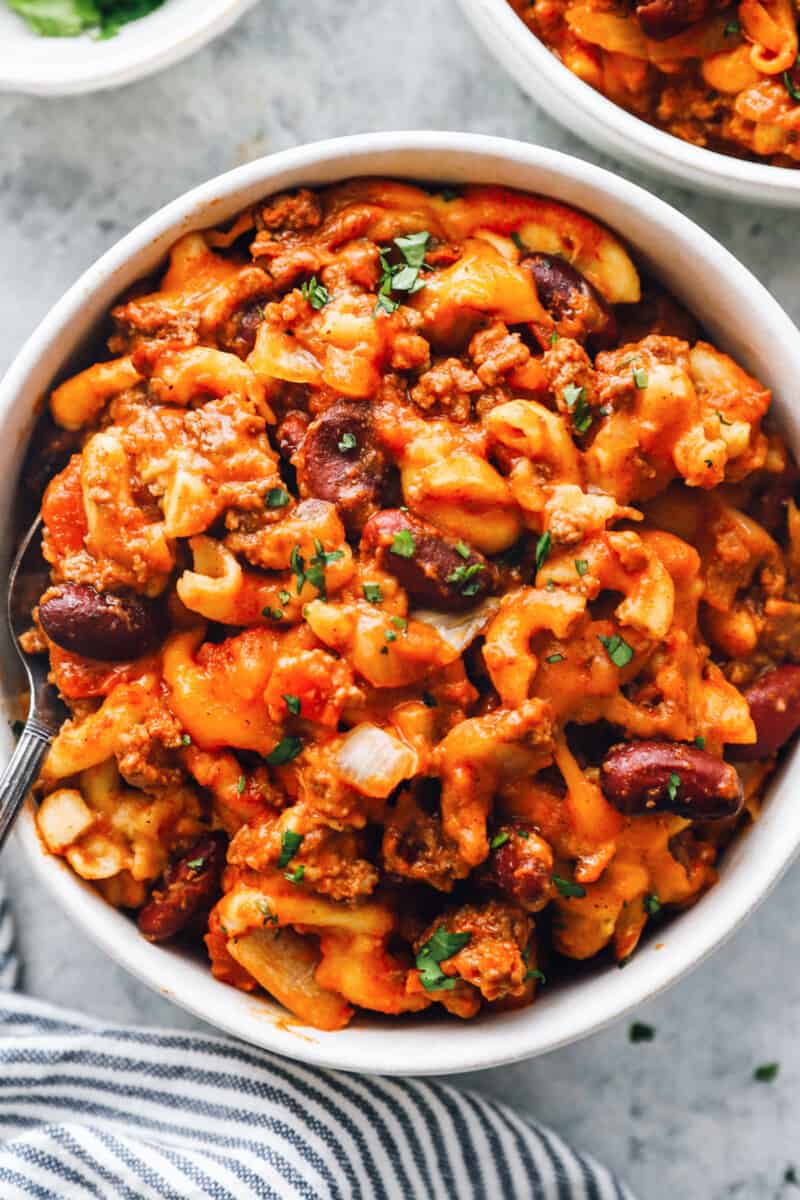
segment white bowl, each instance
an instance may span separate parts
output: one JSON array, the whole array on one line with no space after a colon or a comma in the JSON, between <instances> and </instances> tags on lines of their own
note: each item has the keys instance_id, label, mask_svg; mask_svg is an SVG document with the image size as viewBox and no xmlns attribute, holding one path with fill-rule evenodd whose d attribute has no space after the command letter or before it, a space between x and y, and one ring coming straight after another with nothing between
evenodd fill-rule
<instances>
[{"instance_id":1,"label":"white bowl","mask_svg":"<svg viewBox=\"0 0 800 1200\"><path fill-rule=\"evenodd\" d=\"M698 315L713 339L774 389L781 427L796 451L800 450L800 410L789 405L800 376L800 334L769 293L726 250L686 217L632 184L590 164L553 151L513 141L454 133L405 132L356 136L299 147L240 167L191 191L137 227L89 269L54 308L28 340L0 386L0 511L10 511L23 448L42 396L123 289L155 269L175 239L190 229L216 224L269 193L301 184L319 185L362 174L402 176L456 183L479 180L528 189L583 208L622 233L651 270ZM719 884L694 907L665 926L660 941L646 941L624 971L599 967L591 976L545 988L533 1007L462 1023L427 1015L404 1021L361 1015L344 1032L324 1033L288 1025L285 1013L265 999L246 995L213 980L207 965L175 949L147 944L127 917L110 907L60 860L42 852L30 808L21 817L17 831L36 873L58 903L108 954L145 982L203 1019L252 1043L309 1062L352 1071L410 1074L456 1072L488 1067L536 1055L587 1035L678 979L729 935L773 885L800 845L800 807L796 799L800 770L797 750L773 784L762 820L725 855ZM10 751L10 733L0 728L5 750Z\"/></svg>"},{"instance_id":2,"label":"white bowl","mask_svg":"<svg viewBox=\"0 0 800 1200\"><path fill-rule=\"evenodd\" d=\"M800 207L800 169L784 168L743 160L692 145L645 122L611 101L571 72L526 26L506 0L459 0L461 7L486 45L519 84L547 113L595 147L694 188L760 204L788 207Z\"/></svg>"},{"instance_id":3,"label":"white bowl","mask_svg":"<svg viewBox=\"0 0 800 1200\"><path fill-rule=\"evenodd\" d=\"M88 35L70 38L44 38L33 33L24 21L0 0L0 91L23 92L36 95L62 95L87 92L123 85L166 67L185 57L225 30L257 0L167 0L162 8L123 27L116 36L107 40L96 40Z\"/></svg>"}]
</instances>

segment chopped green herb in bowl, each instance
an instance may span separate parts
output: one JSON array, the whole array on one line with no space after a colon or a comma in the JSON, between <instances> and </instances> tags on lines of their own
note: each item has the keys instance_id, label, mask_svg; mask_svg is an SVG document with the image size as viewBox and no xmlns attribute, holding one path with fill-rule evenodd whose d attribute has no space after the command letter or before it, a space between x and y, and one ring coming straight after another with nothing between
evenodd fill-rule
<instances>
[{"instance_id":1,"label":"chopped green herb in bowl","mask_svg":"<svg viewBox=\"0 0 800 1200\"><path fill-rule=\"evenodd\" d=\"M36 34L46 37L71 37L89 33L101 39L112 37L126 24L147 15L163 5L166 0L7 0L8 6L24 20Z\"/></svg>"}]
</instances>

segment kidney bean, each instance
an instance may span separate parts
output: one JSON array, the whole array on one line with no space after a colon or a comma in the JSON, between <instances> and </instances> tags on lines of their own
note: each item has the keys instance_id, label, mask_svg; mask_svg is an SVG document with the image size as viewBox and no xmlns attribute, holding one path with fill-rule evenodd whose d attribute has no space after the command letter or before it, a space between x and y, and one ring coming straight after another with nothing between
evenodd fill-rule
<instances>
[{"instance_id":1,"label":"kidney bean","mask_svg":"<svg viewBox=\"0 0 800 1200\"><path fill-rule=\"evenodd\" d=\"M348 531L358 532L373 513L379 508L390 470L385 456L373 438L370 406L364 402L342 400L335 403L309 426L297 464L298 483L303 494L334 503Z\"/></svg>"},{"instance_id":2,"label":"kidney bean","mask_svg":"<svg viewBox=\"0 0 800 1200\"><path fill-rule=\"evenodd\" d=\"M703 18L711 7L709 0L648 0L648 3L637 6L636 15L643 33L648 37L657 41L664 41L682 32L695 22Z\"/></svg>"},{"instance_id":3,"label":"kidney bean","mask_svg":"<svg viewBox=\"0 0 800 1200\"><path fill-rule=\"evenodd\" d=\"M138 913L138 927L144 937L153 942L169 940L199 918L205 917L221 894L221 877L226 858L227 838L222 832L214 831L200 838L194 846L169 867L165 873L160 887L153 892L150 900Z\"/></svg>"},{"instance_id":4,"label":"kidney bean","mask_svg":"<svg viewBox=\"0 0 800 1200\"><path fill-rule=\"evenodd\" d=\"M551 848L530 826L520 822L500 826L494 835L493 842L505 836L506 840L491 850L489 857L482 866L480 876L482 883L495 886L525 909L532 911L543 907L549 897L550 883L553 867L553 856Z\"/></svg>"},{"instance_id":5,"label":"kidney bean","mask_svg":"<svg viewBox=\"0 0 800 1200\"><path fill-rule=\"evenodd\" d=\"M370 518L363 530L361 546L363 552L373 554L382 569L394 575L413 600L422 606L440 611L456 612L465 611L475 606L491 591L495 581L494 569L481 554L471 549L464 555L464 545L448 538L435 527L399 509L386 509ZM398 545L412 552L407 556L394 551ZM395 541L397 533L406 540ZM460 544L462 552L455 548Z\"/></svg>"},{"instance_id":6,"label":"kidney bean","mask_svg":"<svg viewBox=\"0 0 800 1200\"><path fill-rule=\"evenodd\" d=\"M61 648L86 657L107 661L116 661L136 658L154 648L158 641L158 624L153 606L145 600L132 594L121 595L109 592L99 592L90 585L67 583L50 590L39 606L39 620L47 636Z\"/></svg>"},{"instance_id":7,"label":"kidney bean","mask_svg":"<svg viewBox=\"0 0 800 1200\"><path fill-rule=\"evenodd\" d=\"M619 745L611 749L601 766L601 787L609 802L620 811L629 815L660 811L666 811L695 820L713 820L735 816L741 808L743 797L741 781L734 767L709 753L678 743L651 741L640 741Z\"/></svg>"},{"instance_id":8,"label":"kidney bean","mask_svg":"<svg viewBox=\"0 0 800 1200\"><path fill-rule=\"evenodd\" d=\"M617 342L617 323L613 311L600 293L584 276L563 259L546 253L535 253L523 258L522 265L531 271L540 301L556 322L557 330L562 336L574 338L582 342L590 339L595 350L611 349Z\"/></svg>"},{"instance_id":9,"label":"kidney bean","mask_svg":"<svg viewBox=\"0 0 800 1200\"><path fill-rule=\"evenodd\" d=\"M768 757L778 751L800 727L800 665L784 665L768 671L753 683L744 693L756 728L757 740L753 745L729 745L726 752L736 761L751 761Z\"/></svg>"}]
</instances>

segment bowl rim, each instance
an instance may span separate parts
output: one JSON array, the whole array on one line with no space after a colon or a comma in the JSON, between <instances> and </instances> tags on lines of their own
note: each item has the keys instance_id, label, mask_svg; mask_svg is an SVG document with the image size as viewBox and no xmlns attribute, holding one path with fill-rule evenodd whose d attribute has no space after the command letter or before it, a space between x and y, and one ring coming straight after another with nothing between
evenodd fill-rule
<instances>
[{"instance_id":1,"label":"bowl rim","mask_svg":"<svg viewBox=\"0 0 800 1200\"><path fill-rule=\"evenodd\" d=\"M214 981L206 965L188 961L179 952L145 942L130 921L73 874L64 861L42 852L29 801L15 831L36 873L61 906L102 949L143 982L206 1021L253 1044L314 1065L364 1073L393 1075L458 1073L523 1060L578 1040L613 1022L682 977L729 937L774 885L800 847L800 806L791 803L790 777L800 776L800 754L794 751L771 787L771 799L760 821L728 853L722 879L698 904L675 919L661 943L647 942L623 972L608 968L577 987L571 983L544 995L533 1007L455 1026L431 1019L418 1024L368 1016L334 1035L291 1026L285 1013L261 998L255 1000ZM654 243L657 234L677 240L687 257L675 266L679 273L713 271L732 298L750 302L741 322L769 331L771 352L765 361L790 380L800 374L800 334L777 302L740 262L688 218L630 182L585 161L526 143L474 134L411 131L359 135L308 144L248 163L190 190L141 223L94 263L53 307L22 347L0 385L0 427L14 443L13 461L19 470L25 428L29 432L38 402L73 347L80 345L113 296L149 269L182 232L216 223L261 196L304 182L315 185L364 173L461 183L479 177L548 194L566 191L593 197L586 209L611 225L624 226L633 243L639 234ZM788 410L794 445L800 447L800 419ZM742 853L744 843L758 843L760 853ZM662 253L674 259L671 240ZM5 751L10 752L10 733L5 734ZM752 346L763 346L760 333Z\"/></svg>"},{"instance_id":2,"label":"bowl rim","mask_svg":"<svg viewBox=\"0 0 800 1200\"><path fill-rule=\"evenodd\" d=\"M0 94L7 92L41 96L57 96L81 94L123 86L173 65L224 32L259 0L217 0L192 19L189 12L182 13L182 22L175 22L173 32L165 42L114 41L101 43L103 48L110 46L113 53L99 54L95 60L88 53L79 64L53 64L43 55L34 56L21 54L9 59L0 59ZM139 20L146 23L153 14L147 14ZM45 43L54 39L41 39Z\"/></svg>"},{"instance_id":3,"label":"bowl rim","mask_svg":"<svg viewBox=\"0 0 800 1200\"><path fill-rule=\"evenodd\" d=\"M507 0L457 0L481 38L521 87L549 113L581 137L606 145L623 160L630 161L678 181L746 200L790 207L800 206L800 169L785 168L737 158L694 145L645 122L603 95L572 72L529 30ZM591 129L588 134L575 124L576 115Z\"/></svg>"}]
</instances>

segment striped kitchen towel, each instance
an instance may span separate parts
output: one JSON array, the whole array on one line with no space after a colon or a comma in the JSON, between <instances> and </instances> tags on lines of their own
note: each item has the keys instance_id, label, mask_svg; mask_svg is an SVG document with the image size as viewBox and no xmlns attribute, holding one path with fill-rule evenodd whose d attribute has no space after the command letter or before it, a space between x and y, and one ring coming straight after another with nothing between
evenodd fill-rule
<instances>
[{"instance_id":1,"label":"striped kitchen towel","mask_svg":"<svg viewBox=\"0 0 800 1200\"><path fill-rule=\"evenodd\" d=\"M36 1197L40 1200L196 1200L247 1200L251 1198L355 1200L634 1200L628 1190L604 1167L573 1151L556 1134L489 1100L439 1084L350 1075L308 1068L227 1038L108 1024L5 990L0 995L0 1199ZM5 896L0 892L0 987L12 990L16 976L12 919Z\"/></svg>"}]
</instances>

